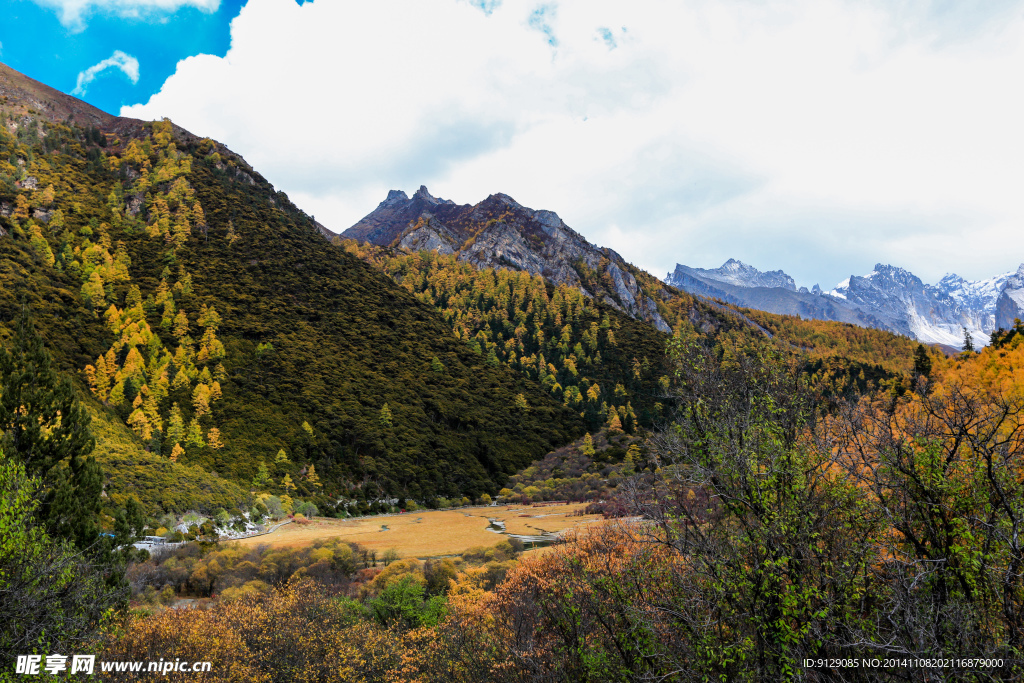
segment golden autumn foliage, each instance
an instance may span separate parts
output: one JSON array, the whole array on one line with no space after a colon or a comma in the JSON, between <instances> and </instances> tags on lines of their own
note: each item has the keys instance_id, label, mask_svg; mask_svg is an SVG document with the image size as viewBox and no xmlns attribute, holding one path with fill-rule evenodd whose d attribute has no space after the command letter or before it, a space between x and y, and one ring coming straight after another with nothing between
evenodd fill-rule
<instances>
[{"instance_id":1,"label":"golden autumn foliage","mask_svg":"<svg viewBox=\"0 0 1024 683\"><path fill-rule=\"evenodd\" d=\"M217 591L218 599L198 609L166 609L157 604L157 613L135 612L107 631L104 655L107 659L144 659L175 658L212 661L211 675L187 680L232 681L384 681L395 683L434 680L475 680L458 675L467 669L458 662L473 656L465 651L460 622L430 621L424 626L391 617L406 612L415 622L445 603L444 595L451 589L464 609L481 609L475 604L506 575L511 562L489 581L495 562L476 568L464 566L460 575L453 560L422 563L414 559L393 561L384 569L369 566L373 555L352 544L327 540L302 549L268 549L231 545L200 555L196 546L183 547L155 565L153 559L130 570L129 581L147 583L150 604L158 601L154 586L165 585L158 602L173 603L174 588L195 596ZM359 595L361 602L346 596Z\"/></svg>"},{"instance_id":2,"label":"golden autumn foliage","mask_svg":"<svg viewBox=\"0 0 1024 683\"><path fill-rule=\"evenodd\" d=\"M913 354L918 342L906 337L881 330L832 321L805 319L796 316L780 315L749 309L741 309L743 314L788 343L800 349L811 358L819 359L836 358L879 366L891 372L903 373L910 372L913 366Z\"/></svg>"},{"instance_id":3,"label":"golden autumn foliage","mask_svg":"<svg viewBox=\"0 0 1024 683\"><path fill-rule=\"evenodd\" d=\"M539 275L502 269L479 268L457 259L456 255L439 255L428 251L413 253L392 252L372 246L341 240L341 247L370 262L422 301L435 307L452 328L454 335L492 366L502 363L539 382L546 391L583 414L596 429L608 419L608 406L615 406L622 426L631 433L638 422L649 423L657 416L650 398L662 374L658 360L661 354L659 334L642 323L633 322L568 285L552 285ZM433 372L444 372L443 364L432 363ZM620 344L615 334L632 343ZM608 390L615 386L624 387L619 393Z\"/></svg>"},{"instance_id":4,"label":"golden autumn foliage","mask_svg":"<svg viewBox=\"0 0 1024 683\"><path fill-rule=\"evenodd\" d=\"M203 431L216 427L212 421L214 406L222 397L221 386L213 378L223 376L219 364L225 357L225 347L215 334L221 318L211 305L193 308L191 274L178 266L176 282L169 267L164 270L155 293L144 298L137 283L132 281L132 260L124 241L149 233L156 241L155 248L164 250L164 260L174 264L177 250L189 240L194 228L205 226L205 213L190 184L191 154L177 149L173 125L167 119L153 123L148 132L117 149L100 150L97 165L121 173L86 203L77 186L89 186L63 155L36 157L9 135L0 132L0 145L15 146L30 163L25 170L38 180L39 190L18 192L12 217L24 221L24 236L43 265L76 279L81 297L105 323L111 339L98 357L83 368L90 389L98 399L113 408L149 449L169 457L174 446L188 445L184 438L163 439L172 402L186 408L185 417L200 420ZM47 145L75 144L76 132L66 126L43 124L49 130ZM192 311L204 333L197 341L189 337L187 309ZM86 135L84 141L106 145L107 141L97 132ZM160 327L151 328L150 320L162 317ZM193 448L204 439L192 437Z\"/></svg>"},{"instance_id":5,"label":"golden autumn foliage","mask_svg":"<svg viewBox=\"0 0 1024 683\"><path fill-rule=\"evenodd\" d=\"M212 662L211 673L172 673L164 678L169 681L252 682L318 681L340 683L390 681L405 646L402 635L359 620L351 602L332 594L311 580L301 580L265 594L251 593L229 602L221 602L208 609L169 609L152 616L134 616L109 635L103 657L109 660L156 660L169 657Z\"/></svg>"},{"instance_id":6,"label":"golden autumn foliage","mask_svg":"<svg viewBox=\"0 0 1024 683\"><path fill-rule=\"evenodd\" d=\"M655 613L635 609L647 601L665 600L669 583L658 578L676 569L671 557L656 545L638 542L634 528L606 525L575 536L568 544L555 547L545 554L526 556L517 562L493 591L483 590L468 572L452 584L448 602L448 617L429 633L423 630L405 635L419 646L404 653L396 681L496 681L548 680L583 681L621 680L627 669L639 673L646 669L634 642L639 638L650 637L651 653L675 637L669 619L659 619Z\"/></svg>"},{"instance_id":7,"label":"golden autumn foliage","mask_svg":"<svg viewBox=\"0 0 1024 683\"><path fill-rule=\"evenodd\" d=\"M1024 471L1024 401L1019 374L1024 344L937 364L929 383L920 378L908 390L897 387L829 415L820 434L791 435L797 450L820 448L819 457L794 457L793 462L815 466L779 498L759 487L765 510L731 509L700 488L671 489L678 465L641 476L668 497L637 501L649 505L649 521L595 524L542 553L470 567L451 561L395 560L383 569L351 566L360 584L348 588L369 606L386 595L410 591L448 592L445 616L434 625L381 625L358 603L333 593L328 584L295 583L334 562L336 548L306 549L308 567L295 572L287 550L262 553L256 563L239 547L195 559L187 581L222 590L223 601L191 618L209 641L202 658L178 609L135 620L108 647L111 653L139 659L162 648L213 661L223 680L331 680L412 682L645 680L680 674L752 672L749 680L770 680L765 672L785 673L789 656L817 638L836 633L906 647L885 617L891 609L917 610L914 625L968 623L960 635L925 632L923 647L933 653L970 643L996 653L1014 642L1014 621L1022 612L1022 585L1005 570L1024 557L1006 514L1024 509L1020 472ZM765 621L745 607L768 609L776 592L783 597L780 621ZM641 469L642 450L631 443L623 471ZM837 558L860 564L852 582L844 583ZM820 515L816 541L805 538L807 512ZM735 523L740 519L752 529L743 537ZM694 520L682 521L683 510L696 510ZM800 515L786 505L810 505ZM829 651L846 652L834 640Z\"/></svg>"}]
</instances>

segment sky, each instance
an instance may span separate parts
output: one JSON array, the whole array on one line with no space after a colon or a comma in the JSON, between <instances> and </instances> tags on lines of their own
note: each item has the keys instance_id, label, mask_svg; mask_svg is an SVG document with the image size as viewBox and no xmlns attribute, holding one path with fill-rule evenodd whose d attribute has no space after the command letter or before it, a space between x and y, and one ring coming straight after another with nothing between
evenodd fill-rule
<instances>
[{"instance_id":1,"label":"sky","mask_svg":"<svg viewBox=\"0 0 1024 683\"><path fill-rule=\"evenodd\" d=\"M433 195L471 205L499 191L534 209L550 209L593 243L613 248L629 261L662 277L678 263L710 269L733 257L764 270L783 269L801 285L829 287L880 262L901 266L932 283L950 271L975 280L1016 269L1024 254L1024 0L528 0L0 0L0 62L112 113L146 119L166 117L196 134L215 138L237 152L301 208L338 233L359 220L396 188L411 193L424 184Z\"/></svg>"}]
</instances>

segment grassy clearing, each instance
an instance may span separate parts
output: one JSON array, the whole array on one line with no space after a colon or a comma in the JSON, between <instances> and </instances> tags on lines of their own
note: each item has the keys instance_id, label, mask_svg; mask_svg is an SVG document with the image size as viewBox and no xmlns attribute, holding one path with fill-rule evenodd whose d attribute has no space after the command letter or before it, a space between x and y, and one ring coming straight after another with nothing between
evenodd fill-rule
<instances>
[{"instance_id":1,"label":"grassy clearing","mask_svg":"<svg viewBox=\"0 0 1024 683\"><path fill-rule=\"evenodd\" d=\"M268 545L276 547L302 547L320 539L337 538L358 543L366 548L380 552L393 547L402 557L425 557L456 554L475 546L489 547L499 543L508 537L487 530L489 518L504 521L509 533L536 535L543 531L557 532L598 519L600 515L572 516L581 504L536 507L506 506L468 508L440 511L420 511L394 516L383 516L348 520L316 519L307 524L288 524L269 534L240 541L244 545Z\"/></svg>"}]
</instances>

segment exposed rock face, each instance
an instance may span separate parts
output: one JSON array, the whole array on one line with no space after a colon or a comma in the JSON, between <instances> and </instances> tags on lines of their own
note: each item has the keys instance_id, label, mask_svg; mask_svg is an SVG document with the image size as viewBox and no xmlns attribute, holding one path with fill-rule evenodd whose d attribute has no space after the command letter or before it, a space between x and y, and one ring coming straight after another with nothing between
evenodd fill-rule
<instances>
[{"instance_id":1,"label":"exposed rock face","mask_svg":"<svg viewBox=\"0 0 1024 683\"><path fill-rule=\"evenodd\" d=\"M1024 264L1021 264L1016 272L1008 278L997 300L995 315L995 324L997 328L1009 329L1014 326L1016 319L1024 320Z\"/></svg>"},{"instance_id":2,"label":"exposed rock face","mask_svg":"<svg viewBox=\"0 0 1024 683\"><path fill-rule=\"evenodd\" d=\"M608 302L635 318L647 321L662 331L671 332L670 328L658 311L657 304L644 293L621 256L611 250L597 247L567 226L554 212L524 207L508 196L498 192L476 205L457 205L452 201L435 198L422 186L410 199L403 191L395 190L370 214L343 233L343 237L385 246L395 246L410 250L430 250L444 254L457 254L458 259L481 267L506 268L538 274L556 283L577 287L587 295L596 296L598 292L587 290L580 276L580 267L606 275Z\"/></svg>"},{"instance_id":3,"label":"exposed rock face","mask_svg":"<svg viewBox=\"0 0 1024 683\"><path fill-rule=\"evenodd\" d=\"M428 218L426 225L407 234L399 242L399 247L411 251L421 251L428 250L447 255L454 253L459 244L459 239L455 234L448 230L446 226L432 218Z\"/></svg>"},{"instance_id":4,"label":"exposed rock face","mask_svg":"<svg viewBox=\"0 0 1024 683\"><path fill-rule=\"evenodd\" d=\"M1017 275L1005 274L972 283L954 274L946 275L937 285L927 285L909 271L880 263L866 276L851 276L826 293L817 285L810 291L790 285L793 280L780 271L764 273L731 259L722 268L711 270L690 268L680 265L667 277L666 282L686 291L761 310L816 319L833 320L889 330L924 342L960 347L964 340L964 329L970 332L977 346L987 344L989 334L999 326L1012 326L1012 315L1024 312L1024 288L1014 288L1013 282L1024 282L1024 270L1019 270Z\"/></svg>"},{"instance_id":5,"label":"exposed rock face","mask_svg":"<svg viewBox=\"0 0 1024 683\"><path fill-rule=\"evenodd\" d=\"M390 245L398 239L409 224L422 216L431 217L438 207L455 207L454 202L436 198L429 194L425 186L421 186L411 199L402 190L391 190L386 198L376 209L354 225L342 233L343 237L380 245Z\"/></svg>"},{"instance_id":6,"label":"exposed rock face","mask_svg":"<svg viewBox=\"0 0 1024 683\"><path fill-rule=\"evenodd\" d=\"M313 218L313 223L322 236L329 240L333 240L338 235L314 219Z\"/></svg>"},{"instance_id":7,"label":"exposed rock face","mask_svg":"<svg viewBox=\"0 0 1024 683\"><path fill-rule=\"evenodd\" d=\"M142 193L138 193L129 197L126 204L126 213L131 216L136 216L140 211L144 202L144 196Z\"/></svg>"}]
</instances>

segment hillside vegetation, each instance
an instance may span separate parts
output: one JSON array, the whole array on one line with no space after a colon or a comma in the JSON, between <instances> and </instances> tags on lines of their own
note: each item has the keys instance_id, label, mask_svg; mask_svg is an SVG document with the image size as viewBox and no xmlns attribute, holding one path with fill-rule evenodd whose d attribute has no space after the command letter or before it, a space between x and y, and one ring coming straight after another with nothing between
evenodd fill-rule
<instances>
[{"instance_id":1,"label":"hillside vegetation","mask_svg":"<svg viewBox=\"0 0 1024 683\"><path fill-rule=\"evenodd\" d=\"M249 484L265 462L272 478L262 483L273 492L321 498L321 508L332 498L471 496L498 489L507 475L583 432L583 419L528 379L492 365L457 340L435 311L353 256L329 246L311 221L230 151L162 122L116 126L125 136L61 124L25 114L0 121L0 227L8 237L0 241L0 312L10 322L24 299L60 364L133 431L139 447L164 461L200 468ZM136 481L144 481L146 465L135 459ZM316 465L317 481L307 481L309 465Z\"/></svg>"},{"instance_id":2,"label":"hillside vegetation","mask_svg":"<svg viewBox=\"0 0 1024 683\"><path fill-rule=\"evenodd\" d=\"M591 431L611 422L631 433L638 426L650 427L663 416L667 370L663 360L666 335L569 286L553 284L538 275L506 269L479 268L450 256L427 251L411 253L343 240L344 249L372 263L418 299L438 310L459 340L491 366L506 365L539 384L543 390L584 416Z\"/></svg>"},{"instance_id":3,"label":"hillside vegetation","mask_svg":"<svg viewBox=\"0 0 1024 683\"><path fill-rule=\"evenodd\" d=\"M670 336L606 303L612 292L608 274L575 265L587 290L603 293L604 299L585 295L576 287L554 284L539 276L515 269L481 267L459 260L458 255L441 255L431 251L414 252L339 239L337 245L381 270L418 299L436 308L456 336L491 365L504 364L540 384L544 391L582 414L590 432L605 426L630 432L655 426L670 414L675 402L668 391L669 371L663 351ZM675 334L692 331L737 347L748 347L771 335L801 359L802 368L837 394L863 393L877 387L900 382L913 370L917 342L891 333L837 322L808 320L723 305L678 292L642 270L628 266L643 294L657 303L659 314L672 325Z\"/></svg>"},{"instance_id":4,"label":"hillside vegetation","mask_svg":"<svg viewBox=\"0 0 1024 683\"><path fill-rule=\"evenodd\" d=\"M108 409L94 403L86 403L91 419L91 429L97 444L93 453L106 475L106 493L115 505L122 506L133 496L142 504L148 515L156 516L163 512L183 512L194 509L209 511L219 508L246 508L251 498L248 488L200 467L176 462L146 450L135 434Z\"/></svg>"},{"instance_id":5,"label":"hillside vegetation","mask_svg":"<svg viewBox=\"0 0 1024 683\"><path fill-rule=\"evenodd\" d=\"M816 409L823 398L779 347L765 344L746 353L690 335L672 341L673 389L689 407L676 415L672 427L659 433L615 496L626 512L646 519L596 523L545 553L467 570L458 560L420 563L403 559L379 570L359 563L346 546L326 544L290 555L278 551L222 550L203 558L183 552L146 572L154 601L162 584L206 591L223 586L225 598L186 626L177 610L137 613L105 647L110 657L174 650L214 661L223 680L454 681L521 681L539 677L569 681L701 680L796 681L825 670L807 660L879 661L878 665L843 669L842 681L918 680L925 658L929 679L948 681L1019 681L1024 598L1020 568L1024 555L1016 524L1024 512L1023 338L916 374L910 390L875 392L826 415ZM311 645L297 650L289 642L312 632Z\"/></svg>"}]
</instances>

